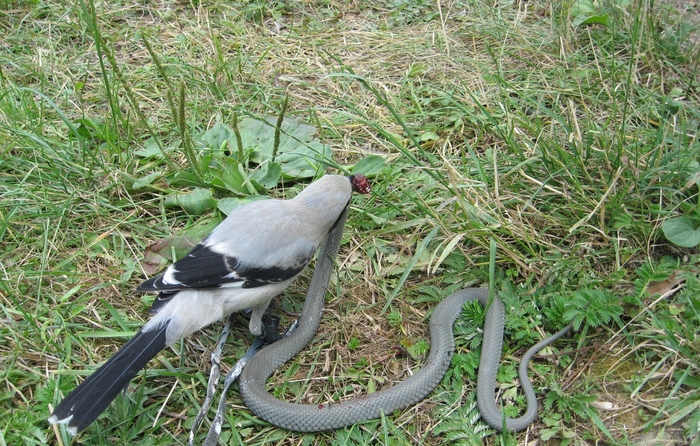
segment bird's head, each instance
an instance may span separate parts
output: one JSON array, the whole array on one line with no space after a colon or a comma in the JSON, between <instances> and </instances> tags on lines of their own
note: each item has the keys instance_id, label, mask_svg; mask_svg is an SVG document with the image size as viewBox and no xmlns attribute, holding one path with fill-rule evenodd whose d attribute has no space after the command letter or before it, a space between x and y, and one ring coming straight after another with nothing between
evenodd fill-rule
<instances>
[{"instance_id":1,"label":"bird's head","mask_svg":"<svg viewBox=\"0 0 700 446\"><path fill-rule=\"evenodd\" d=\"M369 181L365 175L361 174L356 174L348 176L351 183L353 191L362 194L368 194L371 190L371 185Z\"/></svg>"}]
</instances>

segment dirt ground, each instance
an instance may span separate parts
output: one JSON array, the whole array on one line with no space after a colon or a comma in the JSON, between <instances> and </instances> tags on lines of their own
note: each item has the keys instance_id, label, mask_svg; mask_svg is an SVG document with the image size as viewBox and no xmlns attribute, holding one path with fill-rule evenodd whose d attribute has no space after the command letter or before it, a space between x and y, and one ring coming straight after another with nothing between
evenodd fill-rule
<instances>
[{"instance_id":1,"label":"dirt ground","mask_svg":"<svg viewBox=\"0 0 700 446\"><path fill-rule=\"evenodd\" d=\"M696 43L700 42L700 0L662 0L659 2L672 5L681 13L681 19L686 20L694 26L694 29L692 33L692 37L695 42Z\"/></svg>"}]
</instances>

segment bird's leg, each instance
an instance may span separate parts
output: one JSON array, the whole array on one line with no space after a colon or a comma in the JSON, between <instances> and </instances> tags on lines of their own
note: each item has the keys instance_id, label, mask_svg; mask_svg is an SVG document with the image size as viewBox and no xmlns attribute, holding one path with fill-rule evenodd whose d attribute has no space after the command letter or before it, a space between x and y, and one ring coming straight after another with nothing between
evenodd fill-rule
<instances>
[{"instance_id":1,"label":"bird's leg","mask_svg":"<svg viewBox=\"0 0 700 446\"><path fill-rule=\"evenodd\" d=\"M238 377L249 360L264 346L290 335L294 330L299 322L297 318L284 333L280 335L277 331L280 317L270 313L265 313L261 318L263 330L263 334L257 337L254 342L246 353L236 364L226 376L217 411L203 446L214 446L218 444L218 440L222 429L223 420L227 405L226 396L228 390L230 386ZM275 338L271 341L267 341L270 337Z\"/></svg>"},{"instance_id":2,"label":"bird's leg","mask_svg":"<svg viewBox=\"0 0 700 446\"><path fill-rule=\"evenodd\" d=\"M215 445L218 438L216 426L221 426L226 408L226 393L231 384L237 379L248 360L263 346L276 341L284 337L277 332L280 316L264 312L266 308L262 308L263 314L258 318L259 322L257 324L262 333L254 342L246 353L229 372L225 379L217 411L206 439L203 445ZM207 394L190 432L189 445L193 446L195 432L199 427L209 409L220 378L220 360L224 345L235 317L235 312L229 318L223 330L220 338L212 355L212 367L207 388ZM251 312L251 326L256 315L255 311L258 307Z\"/></svg>"},{"instance_id":3,"label":"bird's leg","mask_svg":"<svg viewBox=\"0 0 700 446\"><path fill-rule=\"evenodd\" d=\"M256 338L254 342L244 356L235 365L226 376L217 411L203 446L214 446L218 444L218 440L221 433L225 410L227 406L226 395L229 387L238 377L247 363L257 352L261 348L269 343L265 338L271 336L267 333L274 334L275 339L272 342L288 336L294 331L298 324L298 319L293 322L284 333L280 335L277 331L280 317L269 313L265 313L262 318L262 327L264 327L264 334Z\"/></svg>"},{"instance_id":4,"label":"bird's leg","mask_svg":"<svg viewBox=\"0 0 700 446\"><path fill-rule=\"evenodd\" d=\"M249 325L249 329L252 334L258 336L263 333L263 325L262 318L266 311L270 301L268 301L260 304L251 308L251 311Z\"/></svg>"},{"instance_id":5,"label":"bird's leg","mask_svg":"<svg viewBox=\"0 0 700 446\"><path fill-rule=\"evenodd\" d=\"M205 399L192 426L189 437L189 445L194 446L194 436L196 431L199 427L210 407L217 388L220 375L220 360L222 352L232 325L234 322L235 312L229 316L216 347L211 357L212 365Z\"/></svg>"},{"instance_id":6,"label":"bird's leg","mask_svg":"<svg viewBox=\"0 0 700 446\"><path fill-rule=\"evenodd\" d=\"M252 308L250 316L249 328L252 334L261 336L263 339L266 346L278 340L282 337L277 330L279 324L280 318L279 316L265 312L270 302L266 302Z\"/></svg>"},{"instance_id":7,"label":"bird's leg","mask_svg":"<svg viewBox=\"0 0 700 446\"><path fill-rule=\"evenodd\" d=\"M263 336L258 336L244 356L240 359L227 375L225 379L224 384L217 411L207 436L202 446L216 446L221 432L224 416L227 406L226 394L230 386L238 377L249 360L261 348L265 345L265 341L263 340Z\"/></svg>"}]
</instances>

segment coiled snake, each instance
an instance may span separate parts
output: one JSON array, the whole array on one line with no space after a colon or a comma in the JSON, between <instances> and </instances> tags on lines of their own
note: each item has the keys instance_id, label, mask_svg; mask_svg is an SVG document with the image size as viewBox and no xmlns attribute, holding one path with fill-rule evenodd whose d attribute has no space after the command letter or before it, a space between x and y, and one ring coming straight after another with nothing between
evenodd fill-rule
<instances>
[{"instance_id":1,"label":"coiled snake","mask_svg":"<svg viewBox=\"0 0 700 446\"><path fill-rule=\"evenodd\" d=\"M527 411L521 417L513 419L504 417L496 404L494 392L497 370L501 355L504 326L504 306L496 296L489 303L489 292L480 288L467 288L451 294L437 306L430 320L430 353L424 366L403 382L372 394L334 403L314 405L293 404L276 399L265 390L265 383L275 370L308 345L318 329L323 308L325 295L341 240L347 214L347 208L335 228L329 235L321 250L297 328L288 336L264 348L252 357L244 368L240 378L240 393L247 407L259 417L277 426L294 431L311 432L335 429L380 417L382 412L387 413L413 405L427 396L439 383L449 367L454 348L452 327L466 301L477 300L487 309L483 335L483 342L477 380L477 404L483 419L496 430L519 431L530 425L537 417L538 406L536 396L527 375L528 363L538 351L566 334L571 327L569 326L535 345L523 356L519 369L519 376L527 402Z\"/></svg>"}]
</instances>

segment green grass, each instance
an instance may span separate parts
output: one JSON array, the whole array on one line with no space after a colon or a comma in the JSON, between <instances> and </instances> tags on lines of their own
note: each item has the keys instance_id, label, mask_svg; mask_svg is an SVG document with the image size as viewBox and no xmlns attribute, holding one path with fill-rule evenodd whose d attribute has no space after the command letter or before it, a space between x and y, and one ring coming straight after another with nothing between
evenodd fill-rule
<instances>
[{"instance_id":1,"label":"green grass","mask_svg":"<svg viewBox=\"0 0 700 446\"><path fill-rule=\"evenodd\" d=\"M237 190L231 168L240 166L246 176L265 169L235 150L224 158L215 146L205 150L197 138L220 122L232 128L248 117L278 116L288 102L284 115L317 127L319 140L333 148L329 166L374 168L373 194L354 198L337 275L319 333L311 345L271 379L273 393L290 401L319 403L389 386L420 366L431 309L453 289L477 285L496 287L508 308L500 392L513 417L524 403L515 385L517 360L529 346L573 320L579 331L542 352L530 369L541 403L540 418L527 433L498 436L478 422L472 405L480 343L481 309L469 306L454 328L458 336L453 365L435 392L415 407L346 429L304 436L272 427L249 413L232 389L221 444L483 444L519 444L538 437L548 444L634 444L650 440L697 444L700 419L700 291L698 247L681 247L665 239L662 222L684 216L694 230L700 227L699 52L697 37L668 6L651 0L604 1L592 9L570 2L438 2L411 0L387 2L108 2L0 1L0 226L0 418L0 444L71 444L71 437L45 423L51 408L146 321L151 297L133 291L150 265L143 260L152 243L170 236L200 237L224 216L219 209L250 193L284 196L310 180L302 179L267 189ZM204 397L209 358L221 326L213 326L159 355L107 412L79 438L80 444L186 444L190 425ZM300 310L310 270L272 306L290 319ZM229 365L241 356L252 340L242 318L225 351ZM189 207L173 197L197 188L207 196ZM490 284L490 261L497 265Z\"/></svg>"}]
</instances>

